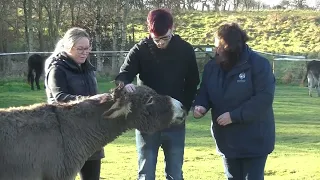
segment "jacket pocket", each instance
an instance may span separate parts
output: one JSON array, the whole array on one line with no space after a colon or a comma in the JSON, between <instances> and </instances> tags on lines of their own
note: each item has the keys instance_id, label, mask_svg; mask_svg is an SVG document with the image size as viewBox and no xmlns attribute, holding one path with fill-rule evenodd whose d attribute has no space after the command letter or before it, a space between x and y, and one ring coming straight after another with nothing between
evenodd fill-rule
<instances>
[{"instance_id":1,"label":"jacket pocket","mask_svg":"<svg viewBox=\"0 0 320 180\"><path fill-rule=\"evenodd\" d=\"M235 151L253 153L258 153L258 152L262 145L264 140L263 135L263 124L259 122L255 122L257 123L243 124L238 124L230 125L230 127L227 127L225 134L226 136L226 142L229 148L231 148L235 150Z\"/></svg>"}]
</instances>

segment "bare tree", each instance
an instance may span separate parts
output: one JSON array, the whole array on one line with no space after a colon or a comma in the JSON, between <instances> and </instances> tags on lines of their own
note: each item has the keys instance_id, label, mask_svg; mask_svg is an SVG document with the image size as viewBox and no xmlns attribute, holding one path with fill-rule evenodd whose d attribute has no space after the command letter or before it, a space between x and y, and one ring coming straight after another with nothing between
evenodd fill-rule
<instances>
[{"instance_id":1,"label":"bare tree","mask_svg":"<svg viewBox=\"0 0 320 180\"><path fill-rule=\"evenodd\" d=\"M205 9L206 8L209 12L210 8L210 7L208 3L208 0L201 0L201 6L202 4L201 10L204 11Z\"/></svg>"},{"instance_id":2,"label":"bare tree","mask_svg":"<svg viewBox=\"0 0 320 180\"><path fill-rule=\"evenodd\" d=\"M185 0L184 3L184 8L188 9L189 10L194 10L195 8L195 3L200 1L196 0Z\"/></svg>"},{"instance_id":3,"label":"bare tree","mask_svg":"<svg viewBox=\"0 0 320 180\"><path fill-rule=\"evenodd\" d=\"M221 0L209 0L213 3L214 7L214 11L217 11L215 12L219 11L219 8L221 4Z\"/></svg>"},{"instance_id":4,"label":"bare tree","mask_svg":"<svg viewBox=\"0 0 320 180\"><path fill-rule=\"evenodd\" d=\"M253 0L243 0L243 7L247 10L248 10L255 7L255 1Z\"/></svg>"},{"instance_id":5,"label":"bare tree","mask_svg":"<svg viewBox=\"0 0 320 180\"><path fill-rule=\"evenodd\" d=\"M123 51L127 50L126 49L127 37L126 39L127 35L127 27L128 15L130 11L130 7L129 0L124 0L123 9L122 23L121 30L121 45L120 49L121 51L120 56L121 60L120 58L120 63L122 64L124 60L124 56Z\"/></svg>"},{"instance_id":6,"label":"bare tree","mask_svg":"<svg viewBox=\"0 0 320 180\"><path fill-rule=\"evenodd\" d=\"M8 51L7 46L8 48L8 38L7 40L8 23L6 21L6 17L8 17L9 5L9 0L5 0L0 6L0 31L1 35L0 36L0 52L6 52Z\"/></svg>"},{"instance_id":7,"label":"bare tree","mask_svg":"<svg viewBox=\"0 0 320 180\"><path fill-rule=\"evenodd\" d=\"M101 0L96 0L96 7L95 9L96 15L94 29L95 33L95 43L96 51L101 51L101 33L102 35L101 20L102 4ZM96 56L97 58L97 71L102 71L103 67L103 61L101 57L101 54L98 53Z\"/></svg>"},{"instance_id":8,"label":"bare tree","mask_svg":"<svg viewBox=\"0 0 320 180\"><path fill-rule=\"evenodd\" d=\"M45 19L43 14L44 6L44 0L36 0L34 3L35 8L35 12L36 12L38 17L38 21L36 23L35 21L38 32L39 49L41 51L44 51L44 45L45 41L44 36L44 19Z\"/></svg>"},{"instance_id":9,"label":"bare tree","mask_svg":"<svg viewBox=\"0 0 320 180\"><path fill-rule=\"evenodd\" d=\"M61 21L62 9L65 0L44 0L44 8L46 9L48 17L48 34L50 38L50 47L52 48L54 44L55 44L58 37L58 28Z\"/></svg>"},{"instance_id":10,"label":"bare tree","mask_svg":"<svg viewBox=\"0 0 320 180\"><path fill-rule=\"evenodd\" d=\"M288 0L282 0L279 5L285 8L288 8L290 5L290 1Z\"/></svg>"},{"instance_id":11,"label":"bare tree","mask_svg":"<svg viewBox=\"0 0 320 180\"><path fill-rule=\"evenodd\" d=\"M113 24L112 41L112 47L113 51L117 51L119 49L118 46L119 33L121 17L121 0L116 0L116 4L115 11L116 9L114 22ZM119 71L118 67L119 65L118 59L115 53L114 55L113 53L112 58L112 76L115 76Z\"/></svg>"},{"instance_id":12,"label":"bare tree","mask_svg":"<svg viewBox=\"0 0 320 180\"><path fill-rule=\"evenodd\" d=\"M67 2L70 10L71 16L71 26L74 26L75 24L75 6L76 4L74 0L68 0Z\"/></svg>"},{"instance_id":13,"label":"bare tree","mask_svg":"<svg viewBox=\"0 0 320 180\"><path fill-rule=\"evenodd\" d=\"M229 0L221 0L221 9L222 11L226 11L226 6Z\"/></svg>"},{"instance_id":14,"label":"bare tree","mask_svg":"<svg viewBox=\"0 0 320 180\"><path fill-rule=\"evenodd\" d=\"M320 9L320 0L316 0L315 6L319 11Z\"/></svg>"},{"instance_id":15,"label":"bare tree","mask_svg":"<svg viewBox=\"0 0 320 180\"><path fill-rule=\"evenodd\" d=\"M32 0L24 0L23 3L24 14L25 20L25 35L26 35L28 51L32 51L34 50L33 43L33 19L32 21L33 4Z\"/></svg>"},{"instance_id":16,"label":"bare tree","mask_svg":"<svg viewBox=\"0 0 320 180\"><path fill-rule=\"evenodd\" d=\"M306 0L292 0L292 2L293 6L297 8L298 9L302 9L306 7L307 7L307 5Z\"/></svg>"},{"instance_id":17,"label":"bare tree","mask_svg":"<svg viewBox=\"0 0 320 180\"><path fill-rule=\"evenodd\" d=\"M234 11L237 11L239 6L241 2L241 0L233 0L233 7Z\"/></svg>"}]
</instances>

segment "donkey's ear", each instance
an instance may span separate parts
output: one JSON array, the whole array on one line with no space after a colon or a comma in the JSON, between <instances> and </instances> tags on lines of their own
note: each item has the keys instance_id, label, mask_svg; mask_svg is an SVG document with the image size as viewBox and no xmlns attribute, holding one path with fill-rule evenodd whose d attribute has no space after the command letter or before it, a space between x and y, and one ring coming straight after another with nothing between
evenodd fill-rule
<instances>
[{"instance_id":1,"label":"donkey's ear","mask_svg":"<svg viewBox=\"0 0 320 180\"><path fill-rule=\"evenodd\" d=\"M115 100L119 98L120 97L122 92L124 89L124 83L122 82L120 82L117 87L112 90L113 99Z\"/></svg>"},{"instance_id":2,"label":"donkey's ear","mask_svg":"<svg viewBox=\"0 0 320 180\"><path fill-rule=\"evenodd\" d=\"M114 109L110 109L105 112L104 112L102 116L106 119L112 119L117 117L120 116L119 109L120 111L120 108L116 108Z\"/></svg>"},{"instance_id":3,"label":"donkey's ear","mask_svg":"<svg viewBox=\"0 0 320 180\"><path fill-rule=\"evenodd\" d=\"M119 100L118 102L117 100L112 106L110 109L103 113L103 117L107 119L111 119L124 115L126 118L127 116L131 111L131 103L125 104L120 104Z\"/></svg>"}]
</instances>

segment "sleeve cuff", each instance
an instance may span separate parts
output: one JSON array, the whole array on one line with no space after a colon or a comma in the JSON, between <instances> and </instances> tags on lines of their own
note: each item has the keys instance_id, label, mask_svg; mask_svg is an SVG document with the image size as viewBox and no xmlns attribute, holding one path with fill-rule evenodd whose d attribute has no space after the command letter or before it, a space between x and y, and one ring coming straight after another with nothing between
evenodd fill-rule
<instances>
[{"instance_id":1,"label":"sleeve cuff","mask_svg":"<svg viewBox=\"0 0 320 180\"><path fill-rule=\"evenodd\" d=\"M241 109L239 108L236 109L231 112L230 113L230 117L232 122L235 123L241 123L242 121Z\"/></svg>"}]
</instances>

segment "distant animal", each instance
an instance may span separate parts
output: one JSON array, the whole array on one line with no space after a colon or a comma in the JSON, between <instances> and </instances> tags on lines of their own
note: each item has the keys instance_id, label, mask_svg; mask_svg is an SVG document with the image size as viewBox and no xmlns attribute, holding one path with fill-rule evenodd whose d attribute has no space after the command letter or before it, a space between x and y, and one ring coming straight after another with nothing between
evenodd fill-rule
<instances>
[{"instance_id":1,"label":"distant animal","mask_svg":"<svg viewBox=\"0 0 320 180\"><path fill-rule=\"evenodd\" d=\"M303 84L307 78L308 82L308 84L309 96L312 97L312 92L313 88L317 89L318 97L320 97L320 61L316 61L314 60L307 63L307 70L302 80L301 84Z\"/></svg>"},{"instance_id":2,"label":"distant animal","mask_svg":"<svg viewBox=\"0 0 320 180\"><path fill-rule=\"evenodd\" d=\"M28 58L27 63L28 61L28 74L27 76L28 84L30 84L31 88L31 90L34 90L34 82L35 82L37 89L40 90L40 86L39 81L40 78L44 68L45 59L46 58L38 54L33 54Z\"/></svg>"},{"instance_id":3,"label":"distant animal","mask_svg":"<svg viewBox=\"0 0 320 180\"><path fill-rule=\"evenodd\" d=\"M136 129L146 133L151 133L168 127L172 124L181 124L185 119L186 113L180 102L168 96L160 95L150 88L145 86L137 86L135 92L129 93L124 90L122 85L108 93L100 94L68 103L58 104L36 104L29 106L0 109L0 180L74 180L77 174L87 159L97 150L102 148L107 144L111 142L127 130Z\"/></svg>"}]
</instances>

